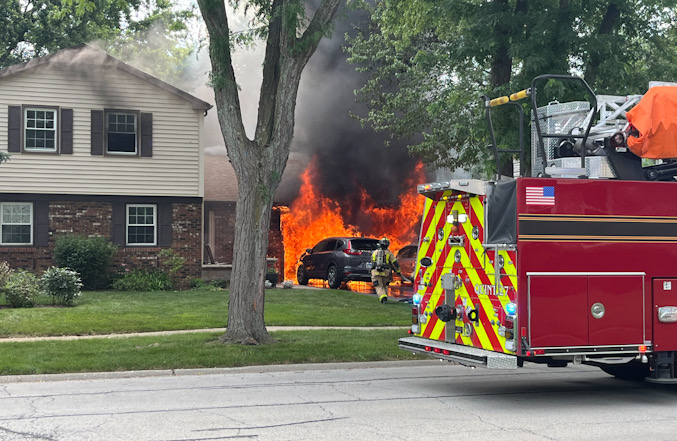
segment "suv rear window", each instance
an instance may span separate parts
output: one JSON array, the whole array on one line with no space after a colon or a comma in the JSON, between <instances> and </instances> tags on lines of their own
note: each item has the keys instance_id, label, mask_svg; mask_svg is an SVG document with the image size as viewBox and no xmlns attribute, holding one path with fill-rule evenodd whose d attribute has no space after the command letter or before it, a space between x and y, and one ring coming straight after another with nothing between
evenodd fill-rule
<instances>
[{"instance_id":1,"label":"suv rear window","mask_svg":"<svg viewBox=\"0 0 677 441\"><path fill-rule=\"evenodd\" d=\"M378 241L373 239L351 239L350 243L352 249L359 250L377 250Z\"/></svg>"}]
</instances>

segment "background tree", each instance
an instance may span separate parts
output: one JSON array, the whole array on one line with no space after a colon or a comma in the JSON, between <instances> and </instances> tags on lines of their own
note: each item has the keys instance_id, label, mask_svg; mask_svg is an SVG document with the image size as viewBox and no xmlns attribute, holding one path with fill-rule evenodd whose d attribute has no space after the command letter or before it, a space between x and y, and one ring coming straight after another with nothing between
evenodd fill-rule
<instances>
[{"instance_id":1,"label":"background tree","mask_svg":"<svg viewBox=\"0 0 677 441\"><path fill-rule=\"evenodd\" d=\"M53 53L60 49L97 41L102 49L124 59L130 59L130 51L138 51L140 46L131 43L144 44L144 50L154 52L144 58L155 62L158 68L152 73L167 79L178 78L177 68L174 55L179 55L184 59L186 49L176 40L184 37L185 23L192 15L191 9L175 8L169 0L83 0L79 1L65 0L0 0L0 12L4 25L0 30L0 41L4 42L0 54L0 68L27 61L37 56ZM150 38L161 32L164 39L172 39L174 44L168 52L169 45L163 45L163 50L157 50L161 38Z\"/></svg>"},{"instance_id":2,"label":"background tree","mask_svg":"<svg viewBox=\"0 0 677 441\"><path fill-rule=\"evenodd\" d=\"M252 29L243 36L266 38L266 45L256 127L253 139L247 137L243 123L237 85L231 55L235 38L230 29L224 0L197 0L210 37L209 50L212 65L211 82L215 95L218 118L229 158L234 168L238 183L235 234L227 330L221 341L248 344L268 343L272 341L265 327L264 314L266 259L271 211L274 193L278 186L290 152L294 131L295 106L300 79L304 68L316 49L322 37L330 32L330 24L342 0L322 0L318 3L301 0L254 0L243 2L245 10L253 13ZM240 1L230 0L231 5L237 7Z\"/></svg>"},{"instance_id":3,"label":"background tree","mask_svg":"<svg viewBox=\"0 0 677 441\"><path fill-rule=\"evenodd\" d=\"M369 73L369 79L358 96L370 106L370 112L360 120L378 130L391 132L392 137L410 138L410 151L434 167L467 168L488 163L487 130L479 97L483 94L493 97L528 87L535 76L546 73L583 75L596 93L619 95L644 93L649 80L675 80L677 76L677 35L673 24L676 13L675 0L489 0L377 0L373 6L364 6L372 13L370 27L348 41L349 60L357 65L358 70ZM516 142L516 123L499 115L496 122L500 144L514 146ZM556 97L555 90L549 86L538 93L544 100Z\"/></svg>"}]
</instances>

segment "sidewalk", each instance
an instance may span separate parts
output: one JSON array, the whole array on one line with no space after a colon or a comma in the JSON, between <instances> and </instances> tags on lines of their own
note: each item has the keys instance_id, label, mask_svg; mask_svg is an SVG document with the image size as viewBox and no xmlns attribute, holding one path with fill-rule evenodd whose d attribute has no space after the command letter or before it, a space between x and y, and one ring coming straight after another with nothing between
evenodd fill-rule
<instances>
[{"instance_id":1,"label":"sidewalk","mask_svg":"<svg viewBox=\"0 0 677 441\"><path fill-rule=\"evenodd\" d=\"M64 341L90 339L121 338L145 336L161 336L194 333L224 333L227 328L208 328L206 329L194 329L163 331L117 334L87 335L52 336L30 337L14 337L4 338L0 337L0 344L10 342L54 341ZM330 329L343 330L347 329L362 330L389 329L406 329L409 327L403 326L375 327L338 327L318 326L314 327L308 326L266 326L268 332L283 331L299 331L319 329Z\"/></svg>"}]
</instances>

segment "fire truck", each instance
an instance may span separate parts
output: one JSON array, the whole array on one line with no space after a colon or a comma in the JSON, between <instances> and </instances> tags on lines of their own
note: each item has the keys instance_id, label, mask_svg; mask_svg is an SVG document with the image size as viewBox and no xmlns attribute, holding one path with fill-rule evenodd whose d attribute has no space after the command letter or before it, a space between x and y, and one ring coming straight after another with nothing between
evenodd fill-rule
<instances>
[{"instance_id":1,"label":"fire truck","mask_svg":"<svg viewBox=\"0 0 677 441\"><path fill-rule=\"evenodd\" d=\"M506 153L519 157L523 173L525 157L522 138L518 149L502 151L496 144L491 112L513 108L521 128L524 123L522 99L531 99L531 176L497 177L490 181L456 179L419 185L418 192L426 197L415 273L410 335L399 340L399 348L466 365L498 369L515 369L529 362L555 367L584 364L596 366L615 377L666 383L677 382L675 368L677 349L677 182L677 161L668 158L647 160L611 140L628 125L628 115L643 103L643 95L623 96L595 95L583 78L547 74L534 79L529 89L496 99L483 98L496 166L500 169L499 154ZM554 81L570 85L583 96L580 101L552 102L538 107L538 89ZM677 125L677 117L662 124L662 128ZM651 83L651 87L675 87Z\"/></svg>"}]
</instances>

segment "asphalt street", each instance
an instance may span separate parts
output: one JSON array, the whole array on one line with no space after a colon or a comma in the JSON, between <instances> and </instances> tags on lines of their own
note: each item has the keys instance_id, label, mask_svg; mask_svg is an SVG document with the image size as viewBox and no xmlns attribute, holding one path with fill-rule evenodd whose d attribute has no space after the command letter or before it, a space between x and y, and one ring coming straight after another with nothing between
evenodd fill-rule
<instances>
[{"instance_id":1,"label":"asphalt street","mask_svg":"<svg viewBox=\"0 0 677 441\"><path fill-rule=\"evenodd\" d=\"M9 441L22 440L76 441L97 440L179 441L234 440L248 439L277 441L292 440L491 440L675 440L677 431L677 388L619 381L595 368L584 366L554 369L531 365L512 371L492 371L431 361L276 366L227 369L13 377L0 377L0 439Z\"/></svg>"}]
</instances>

